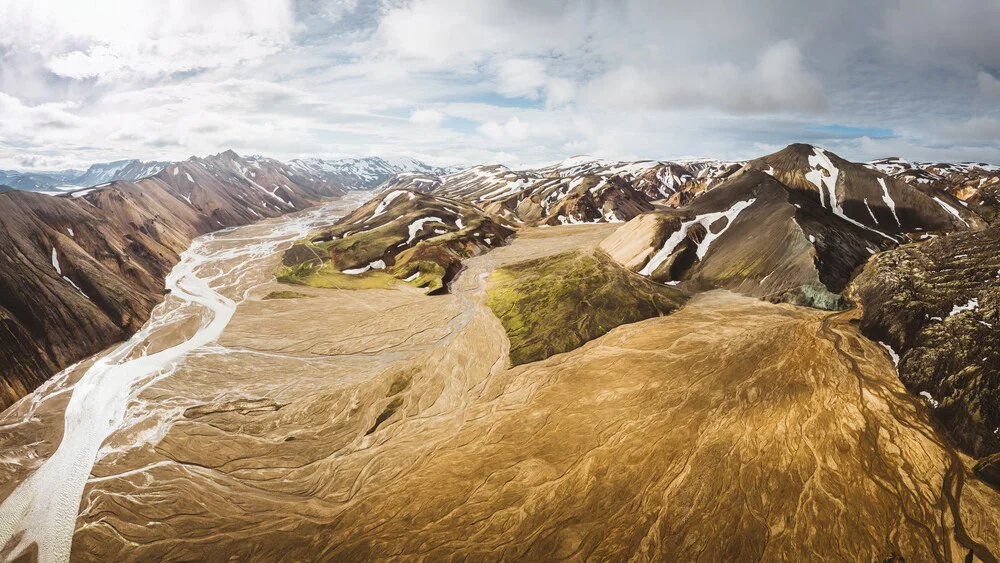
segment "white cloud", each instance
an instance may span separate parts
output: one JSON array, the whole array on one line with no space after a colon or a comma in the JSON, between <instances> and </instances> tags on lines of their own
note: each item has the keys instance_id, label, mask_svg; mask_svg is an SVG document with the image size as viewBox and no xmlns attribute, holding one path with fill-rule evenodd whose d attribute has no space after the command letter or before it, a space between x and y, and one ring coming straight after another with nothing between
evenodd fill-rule
<instances>
[{"instance_id":1,"label":"white cloud","mask_svg":"<svg viewBox=\"0 0 1000 563\"><path fill-rule=\"evenodd\" d=\"M529 125L521 121L519 118L515 117L503 124L495 122L489 122L485 123L478 128L479 132L492 139L505 139L522 140L528 138L531 133L531 129Z\"/></svg>"},{"instance_id":2,"label":"white cloud","mask_svg":"<svg viewBox=\"0 0 1000 563\"><path fill-rule=\"evenodd\" d=\"M740 159L792 141L823 142L830 125L852 125L830 144L850 156L961 154L964 158L989 159L997 152L996 119L998 34L987 34L993 0L961 0L939 8L930 0L899 0L905 14L877 0L813 3L796 0L701 0L478 0L101 0L0 1L0 162L33 162L50 167L127 157L172 159L233 149L285 158L355 154L409 155L444 165L500 160L512 165L556 161L576 152L616 158L698 155ZM868 128L888 130L899 139L858 139Z\"/></svg>"},{"instance_id":3,"label":"white cloud","mask_svg":"<svg viewBox=\"0 0 1000 563\"><path fill-rule=\"evenodd\" d=\"M416 124L423 125L439 125L444 118L443 114L434 110L415 110L410 117L410 121Z\"/></svg>"},{"instance_id":4,"label":"white cloud","mask_svg":"<svg viewBox=\"0 0 1000 563\"><path fill-rule=\"evenodd\" d=\"M497 79L498 93L508 97L524 97L536 99L541 95L541 91L546 85L548 80L544 64L540 61L532 59L509 59L500 64L497 73Z\"/></svg>"},{"instance_id":5,"label":"white cloud","mask_svg":"<svg viewBox=\"0 0 1000 563\"><path fill-rule=\"evenodd\" d=\"M42 54L47 68L57 75L79 80L94 77L103 79L146 78L234 65L257 60L276 52L289 42L295 24L292 0L215 0L208 2L197 0L104 0L100 2L12 0L2 8L5 33L0 43Z\"/></svg>"},{"instance_id":6,"label":"white cloud","mask_svg":"<svg viewBox=\"0 0 1000 563\"><path fill-rule=\"evenodd\" d=\"M497 92L503 96L513 98L521 97L534 100L544 97L548 107L557 107L573 101L576 96L577 88L575 83L570 79L549 76L544 62L536 59L515 58L502 61L497 66L496 76Z\"/></svg>"},{"instance_id":7,"label":"white cloud","mask_svg":"<svg viewBox=\"0 0 1000 563\"><path fill-rule=\"evenodd\" d=\"M612 103L626 106L636 104L651 108L666 109L682 109L694 107L714 107L733 112L764 112L817 111L825 107L825 99L821 84L816 75L803 67L801 53L794 43L786 41L770 46L760 56L753 68L742 69L731 63L711 64L668 69L628 66L612 71L589 84L584 97L589 103L602 105Z\"/></svg>"},{"instance_id":8,"label":"white cloud","mask_svg":"<svg viewBox=\"0 0 1000 563\"><path fill-rule=\"evenodd\" d=\"M982 71L978 73L977 79L979 87L979 92L982 97L988 99L995 99L1000 100L1000 80L985 71Z\"/></svg>"},{"instance_id":9,"label":"white cloud","mask_svg":"<svg viewBox=\"0 0 1000 563\"><path fill-rule=\"evenodd\" d=\"M1000 119L994 117L982 116L978 116L965 121L954 123L944 123L939 126L939 130L943 137L956 140L977 141L984 142L1000 140Z\"/></svg>"}]
</instances>

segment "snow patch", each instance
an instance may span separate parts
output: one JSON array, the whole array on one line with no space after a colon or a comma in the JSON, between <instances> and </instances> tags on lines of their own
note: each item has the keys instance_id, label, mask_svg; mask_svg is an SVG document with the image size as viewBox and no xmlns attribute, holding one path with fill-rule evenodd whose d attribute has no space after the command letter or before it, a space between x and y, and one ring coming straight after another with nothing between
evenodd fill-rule
<instances>
[{"instance_id":1,"label":"snow patch","mask_svg":"<svg viewBox=\"0 0 1000 563\"><path fill-rule=\"evenodd\" d=\"M872 209L869 204L867 198L864 198L864 202L869 213L875 225L879 224L877 219L874 214Z\"/></svg>"},{"instance_id":2,"label":"snow patch","mask_svg":"<svg viewBox=\"0 0 1000 563\"><path fill-rule=\"evenodd\" d=\"M975 311L979 308L979 303L977 298L972 298L964 305L958 305L954 306L952 310L949 314L949 316L953 316L960 313L968 311Z\"/></svg>"},{"instance_id":3,"label":"snow patch","mask_svg":"<svg viewBox=\"0 0 1000 563\"><path fill-rule=\"evenodd\" d=\"M919 395L927 400L928 403L934 408L938 408L939 402L933 398L933 397L929 392L925 391L920 391Z\"/></svg>"},{"instance_id":4,"label":"snow patch","mask_svg":"<svg viewBox=\"0 0 1000 563\"><path fill-rule=\"evenodd\" d=\"M341 273L349 275L359 275L369 271L373 269L378 270L383 270L387 267L383 260L378 260L372 262L364 267L345 270L344 269Z\"/></svg>"},{"instance_id":5,"label":"snow patch","mask_svg":"<svg viewBox=\"0 0 1000 563\"><path fill-rule=\"evenodd\" d=\"M438 217L425 217L427 218L422 218L415 221L408 226L409 233L409 237L405 244L408 244L413 241L422 229L425 224L431 222L438 222L443 223L442 219Z\"/></svg>"},{"instance_id":6,"label":"snow patch","mask_svg":"<svg viewBox=\"0 0 1000 563\"><path fill-rule=\"evenodd\" d=\"M962 218L958 210L940 199L939 197L933 195L933 199L944 209L949 213L960 220L969 229L969 224Z\"/></svg>"},{"instance_id":7,"label":"snow patch","mask_svg":"<svg viewBox=\"0 0 1000 563\"><path fill-rule=\"evenodd\" d=\"M896 222L898 226L901 226L901 223L898 217L894 200L890 196L887 186L883 178L879 177L877 180L881 187L883 192L882 195L883 200L890 209Z\"/></svg>"},{"instance_id":8,"label":"snow patch","mask_svg":"<svg viewBox=\"0 0 1000 563\"><path fill-rule=\"evenodd\" d=\"M740 213L755 202L757 198L752 198L748 200L736 202L731 208L725 211L705 214L696 217L692 220L683 223L678 230L671 235L660 250L656 253L639 273L642 275L649 276L666 261L676 248L685 238L689 229L695 225L702 225L706 230L706 236L698 245L696 253L698 259L702 260L708 251L712 242L724 233L729 228ZM711 233L710 226L723 217L727 219L726 225L717 233Z\"/></svg>"},{"instance_id":9,"label":"snow patch","mask_svg":"<svg viewBox=\"0 0 1000 563\"><path fill-rule=\"evenodd\" d=\"M887 350L892 360L894 365L898 368L900 360L900 357L891 346L883 342L879 342L880 345Z\"/></svg>"},{"instance_id":10,"label":"snow patch","mask_svg":"<svg viewBox=\"0 0 1000 563\"><path fill-rule=\"evenodd\" d=\"M409 193L404 190L397 190L392 192L391 192L385 196L377 207L372 215L372 218L377 217L385 212L386 210L393 201L404 194Z\"/></svg>"}]
</instances>

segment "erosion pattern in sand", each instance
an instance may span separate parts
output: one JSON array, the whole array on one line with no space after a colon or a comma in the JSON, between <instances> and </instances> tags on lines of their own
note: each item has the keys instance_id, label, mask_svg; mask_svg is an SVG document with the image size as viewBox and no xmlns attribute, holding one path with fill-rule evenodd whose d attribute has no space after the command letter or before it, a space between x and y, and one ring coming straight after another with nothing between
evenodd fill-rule
<instances>
[{"instance_id":1,"label":"erosion pattern in sand","mask_svg":"<svg viewBox=\"0 0 1000 563\"><path fill-rule=\"evenodd\" d=\"M303 289L310 299L259 300L276 286L261 286L238 310L217 344L194 353L171 375L152 382L134 399L124 425L106 440L83 495L72 546L75 560L345 560L406 558L744 560L816 559L883 560L898 554L910 561L960 561L971 551L988 562L1000 548L1000 494L970 476L968 461L940 438L924 406L905 392L884 349L858 335L849 313L833 314L714 292L697 297L675 315L620 327L572 352L508 370L504 330L485 304L490 270L502 264L595 245L609 233L607 225L525 230L512 245L470 260L449 296L427 297L412 289L353 291ZM4 452L45 452L26 430L3 446ZM63 399L58 396L40 407L57 411Z\"/></svg>"},{"instance_id":2,"label":"erosion pattern in sand","mask_svg":"<svg viewBox=\"0 0 1000 563\"><path fill-rule=\"evenodd\" d=\"M223 231L196 239L165 281L169 296L134 337L93 361L67 388L67 382L76 369L68 369L37 395L17 405L28 410L18 421L17 414L5 416L4 429L25 430L21 426L32 426L39 407L51 397L69 393L62 413L63 433L58 445L0 505L0 547L6 556L23 552L44 561L68 560L81 496L104 439L123 423L132 399L158 380L170 376L188 354L218 339L240 303L254 287L267 281L260 263L272 263L274 254L332 218L348 202L340 202L278 221L238 230ZM144 417L140 404L131 408L130 417Z\"/></svg>"}]
</instances>

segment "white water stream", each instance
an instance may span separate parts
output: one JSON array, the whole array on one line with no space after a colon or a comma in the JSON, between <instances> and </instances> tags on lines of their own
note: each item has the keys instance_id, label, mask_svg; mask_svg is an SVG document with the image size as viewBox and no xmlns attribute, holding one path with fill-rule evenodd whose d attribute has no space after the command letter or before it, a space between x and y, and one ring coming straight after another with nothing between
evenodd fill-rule
<instances>
[{"instance_id":1,"label":"white water stream","mask_svg":"<svg viewBox=\"0 0 1000 563\"><path fill-rule=\"evenodd\" d=\"M146 325L130 339L94 363L74 386L64 417L64 435L56 451L0 505L0 550L16 535L22 535L9 556L16 557L32 543L37 544L39 562L68 561L82 494L102 444L109 435L121 426L129 403L146 386L160 376L171 373L189 353L218 339L236 311L237 306L259 282L252 281L266 260L306 234L336 219L332 207L321 207L294 217L211 234L195 239L165 281L170 293L164 302L155 309ZM194 318L200 319L200 326L190 338L177 342L170 341L165 349L146 355L144 349L155 335L169 335Z\"/></svg>"}]
</instances>

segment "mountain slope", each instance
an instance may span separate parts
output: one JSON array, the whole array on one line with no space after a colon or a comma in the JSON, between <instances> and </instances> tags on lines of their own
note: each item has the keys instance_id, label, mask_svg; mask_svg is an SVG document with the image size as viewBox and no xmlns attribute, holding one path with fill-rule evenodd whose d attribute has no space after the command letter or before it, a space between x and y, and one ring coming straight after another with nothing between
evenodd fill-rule
<instances>
[{"instance_id":1,"label":"mountain slope","mask_svg":"<svg viewBox=\"0 0 1000 563\"><path fill-rule=\"evenodd\" d=\"M287 165L270 159L243 159L231 151L210 157L192 159L167 166L156 175L136 182L117 182L76 191L60 198L14 190L0 195L0 313L5 330L0 345L0 405L6 406L31 390L59 368L125 338L144 323L152 308L161 301L165 277L194 237L215 230L303 209L322 199L344 193L320 179L290 169Z\"/></svg>"},{"instance_id":2,"label":"mountain slope","mask_svg":"<svg viewBox=\"0 0 1000 563\"><path fill-rule=\"evenodd\" d=\"M169 163L163 162L146 162L136 159L132 159L92 165L86 172L73 179L72 184L84 187L94 186L104 183L121 180L128 181L133 181L154 175L161 171Z\"/></svg>"},{"instance_id":3,"label":"mountain slope","mask_svg":"<svg viewBox=\"0 0 1000 563\"><path fill-rule=\"evenodd\" d=\"M982 231L954 233L876 256L855 282L857 296L864 308L860 327L866 336L885 343L897 353L899 377L913 393L923 396L959 445L978 457L1000 452L1000 293L1000 227L994 226Z\"/></svg>"},{"instance_id":4,"label":"mountain slope","mask_svg":"<svg viewBox=\"0 0 1000 563\"><path fill-rule=\"evenodd\" d=\"M900 234L918 230L933 231L962 230L985 227L985 222L973 212L967 209L954 197L930 186L913 186L884 175L861 164L850 162L820 148L804 144L793 144L778 152L749 162L746 167L770 173L787 186L818 195L821 204L838 216L872 230L889 234Z\"/></svg>"},{"instance_id":5,"label":"mountain slope","mask_svg":"<svg viewBox=\"0 0 1000 563\"><path fill-rule=\"evenodd\" d=\"M828 213L813 200L758 171L749 170L676 211L666 211L645 215L622 227L602 244L602 248L626 267L661 282L676 284L698 291L709 288L726 288L751 296L825 308L840 307L840 299L836 296L846 285L850 272L875 252L891 247L894 243Z\"/></svg>"},{"instance_id":6,"label":"mountain slope","mask_svg":"<svg viewBox=\"0 0 1000 563\"><path fill-rule=\"evenodd\" d=\"M827 308L841 306L840 294L857 268L875 253L893 248L908 240L904 232L967 230L982 227L983 221L973 213L950 206L951 196L931 190L927 193L807 145L793 145L780 152L752 161L725 183L678 210L643 215L621 228L601 246L626 267L662 282L677 283L696 291L719 286L751 296Z\"/></svg>"},{"instance_id":7,"label":"mountain slope","mask_svg":"<svg viewBox=\"0 0 1000 563\"><path fill-rule=\"evenodd\" d=\"M493 221L479 209L461 201L404 190L391 190L374 199L328 228L295 245L285 253L283 270L278 273L278 279L285 282L330 287L354 287L359 284L352 277L367 278L370 286L389 282L388 275L426 289L431 293L447 291L447 285L461 269L461 259L479 255L504 244L513 231Z\"/></svg>"},{"instance_id":8,"label":"mountain slope","mask_svg":"<svg viewBox=\"0 0 1000 563\"><path fill-rule=\"evenodd\" d=\"M343 189L371 189L379 186L397 174L408 173L443 174L443 169L430 166L419 161L405 157L390 159L375 157L351 158L334 160L312 159L296 159L287 163L291 168L300 172L322 178L330 183Z\"/></svg>"}]
</instances>

